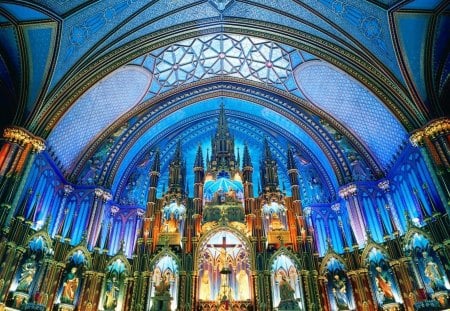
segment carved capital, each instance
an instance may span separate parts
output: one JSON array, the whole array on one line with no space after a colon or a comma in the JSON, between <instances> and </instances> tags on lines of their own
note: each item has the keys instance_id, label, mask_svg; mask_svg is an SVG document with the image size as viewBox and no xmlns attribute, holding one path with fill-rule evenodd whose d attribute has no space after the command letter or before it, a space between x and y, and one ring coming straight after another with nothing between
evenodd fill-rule
<instances>
[{"instance_id":1,"label":"carved capital","mask_svg":"<svg viewBox=\"0 0 450 311\"><path fill-rule=\"evenodd\" d=\"M424 131L420 130L416 130L418 131L413 132L410 137L409 139L411 143L414 147L418 147L422 146L424 142L424 138L425 134Z\"/></svg>"},{"instance_id":2,"label":"carved capital","mask_svg":"<svg viewBox=\"0 0 450 311\"><path fill-rule=\"evenodd\" d=\"M424 129L425 135L432 139L433 139L439 136L449 134L450 132L450 119L448 118L440 118L442 119L437 119L426 125Z\"/></svg>"},{"instance_id":3,"label":"carved capital","mask_svg":"<svg viewBox=\"0 0 450 311\"><path fill-rule=\"evenodd\" d=\"M378 183L378 187L381 189L385 191L389 191L390 181L386 179L386 180L381 181Z\"/></svg>"},{"instance_id":4,"label":"carved capital","mask_svg":"<svg viewBox=\"0 0 450 311\"><path fill-rule=\"evenodd\" d=\"M357 191L357 185L353 183L342 187L339 191L339 196L342 198L349 198L347 197L352 196L356 195Z\"/></svg>"},{"instance_id":5,"label":"carved capital","mask_svg":"<svg viewBox=\"0 0 450 311\"><path fill-rule=\"evenodd\" d=\"M4 129L3 137L7 140L24 146L24 145L31 144L33 152L39 153L46 149L45 142L42 138L35 136L23 128L17 127L9 127Z\"/></svg>"}]
</instances>

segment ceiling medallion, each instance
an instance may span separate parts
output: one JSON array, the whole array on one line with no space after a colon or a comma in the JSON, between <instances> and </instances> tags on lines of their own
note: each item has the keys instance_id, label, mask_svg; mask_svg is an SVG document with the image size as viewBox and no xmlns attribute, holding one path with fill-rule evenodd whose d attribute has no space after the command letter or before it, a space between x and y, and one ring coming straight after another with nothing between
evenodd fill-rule
<instances>
[{"instance_id":1,"label":"ceiling medallion","mask_svg":"<svg viewBox=\"0 0 450 311\"><path fill-rule=\"evenodd\" d=\"M225 9L229 7L234 1L235 0L209 0L209 4L210 2L218 11L222 13Z\"/></svg>"}]
</instances>

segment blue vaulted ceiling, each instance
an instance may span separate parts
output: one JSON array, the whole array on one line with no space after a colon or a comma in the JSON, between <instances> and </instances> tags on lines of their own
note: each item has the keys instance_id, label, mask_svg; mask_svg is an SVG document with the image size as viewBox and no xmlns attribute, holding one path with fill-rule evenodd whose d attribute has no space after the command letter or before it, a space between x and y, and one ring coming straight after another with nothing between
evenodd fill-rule
<instances>
[{"instance_id":1,"label":"blue vaulted ceiling","mask_svg":"<svg viewBox=\"0 0 450 311\"><path fill-rule=\"evenodd\" d=\"M37 0L32 3L11 0L0 2L0 95L4 104L2 122L19 125L46 139L52 156L68 179L75 183L101 185L127 197L127 187L134 173L152 161L155 148L161 148L166 169L175 141L183 136L184 153L192 160L193 145L202 144L204 153L214 128L218 104L224 101L231 129L241 147L247 142L257 163L260 138L267 137L281 167L286 167L285 150L288 144L296 148L298 164L304 166L305 174L319 174L331 197L339 186L351 180L383 176L389 169L410 132L435 117L446 114L444 102L448 100L450 63L449 5L445 1L345 0L233 0L223 7L216 1L115 0L99 1ZM363 167L357 177L353 171L356 156Z\"/></svg>"}]
</instances>

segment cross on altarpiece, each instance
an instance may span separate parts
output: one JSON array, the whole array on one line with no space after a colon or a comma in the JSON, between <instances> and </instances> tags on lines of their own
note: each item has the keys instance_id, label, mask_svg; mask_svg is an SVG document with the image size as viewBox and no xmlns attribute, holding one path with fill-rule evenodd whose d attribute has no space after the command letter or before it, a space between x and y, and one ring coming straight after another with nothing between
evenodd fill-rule
<instances>
[{"instance_id":1,"label":"cross on altarpiece","mask_svg":"<svg viewBox=\"0 0 450 311\"><path fill-rule=\"evenodd\" d=\"M207 244L207 247L211 247L217 250L219 248L223 249L223 252L219 251L219 253L225 257L224 259L223 257L223 264L227 263L226 262L226 259L228 253L227 250L229 248L233 248L240 247L243 245L241 244L227 244L226 238L225 234L222 238L222 243L220 244Z\"/></svg>"}]
</instances>

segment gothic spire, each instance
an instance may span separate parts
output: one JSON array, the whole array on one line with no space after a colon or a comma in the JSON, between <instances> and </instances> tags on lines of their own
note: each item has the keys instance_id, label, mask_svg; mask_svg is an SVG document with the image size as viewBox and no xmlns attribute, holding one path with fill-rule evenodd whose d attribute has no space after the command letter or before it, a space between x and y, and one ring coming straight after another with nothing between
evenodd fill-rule
<instances>
[{"instance_id":1,"label":"gothic spire","mask_svg":"<svg viewBox=\"0 0 450 311\"><path fill-rule=\"evenodd\" d=\"M204 167L204 163L202 151L201 145L198 145L198 147L195 160L194 163L194 168L198 167L199 169L200 167L202 168Z\"/></svg>"},{"instance_id":2,"label":"gothic spire","mask_svg":"<svg viewBox=\"0 0 450 311\"><path fill-rule=\"evenodd\" d=\"M153 162L151 169L151 171L156 172L160 172L160 152L159 148L157 149L156 149Z\"/></svg>"},{"instance_id":3,"label":"gothic spire","mask_svg":"<svg viewBox=\"0 0 450 311\"><path fill-rule=\"evenodd\" d=\"M173 162L177 161L178 162L182 161L181 148L181 142L182 141L178 140L174 156L173 161Z\"/></svg>"},{"instance_id":4,"label":"gothic spire","mask_svg":"<svg viewBox=\"0 0 450 311\"><path fill-rule=\"evenodd\" d=\"M228 128L227 121L225 115L224 105L225 104L221 103L220 108L218 124L218 134L226 135L228 132Z\"/></svg>"},{"instance_id":5,"label":"gothic spire","mask_svg":"<svg viewBox=\"0 0 450 311\"><path fill-rule=\"evenodd\" d=\"M287 160L287 169L289 170L293 169L297 169L295 163L292 149L289 145L288 147Z\"/></svg>"},{"instance_id":6,"label":"gothic spire","mask_svg":"<svg viewBox=\"0 0 450 311\"><path fill-rule=\"evenodd\" d=\"M264 139L264 160L268 161L272 160L272 156L269 145L267 138L266 136Z\"/></svg>"},{"instance_id":7,"label":"gothic spire","mask_svg":"<svg viewBox=\"0 0 450 311\"><path fill-rule=\"evenodd\" d=\"M267 138L264 138L264 153L262 159L260 168L261 170L261 178L262 186L263 190L267 190L271 192L277 191L279 186L278 171L276 159L275 161L272 156Z\"/></svg>"},{"instance_id":8,"label":"gothic spire","mask_svg":"<svg viewBox=\"0 0 450 311\"><path fill-rule=\"evenodd\" d=\"M243 168L248 167L253 167L249 151L247 144L248 143L245 143L244 148L243 158L243 162L242 164Z\"/></svg>"}]
</instances>

